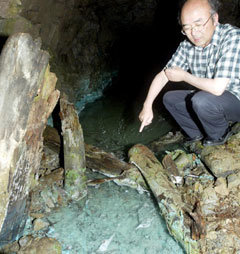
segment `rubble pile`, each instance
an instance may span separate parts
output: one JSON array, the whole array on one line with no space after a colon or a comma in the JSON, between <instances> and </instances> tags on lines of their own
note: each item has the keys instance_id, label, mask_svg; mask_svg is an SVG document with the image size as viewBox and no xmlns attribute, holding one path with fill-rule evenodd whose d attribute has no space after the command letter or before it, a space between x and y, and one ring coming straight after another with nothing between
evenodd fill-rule
<instances>
[{"instance_id":1,"label":"rubble pile","mask_svg":"<svg viewBox=\"0 0 240 254\"><path fill-rule=\"evenodd\" d=\"M236 130L236 134L231 137L225 145L211 147L203 147L199 142L187 148L166 151L161 161L154 155L158 153L158 143L161 151L163 150L164 137L148 146L154 148L154 152L146 146L138 144L129 149L129 163L125 162L119 159L113 154L108 153L96 147L85 144L86 168L102 173L107 178L86 181L88 186L98 185L107 181L113 181L119 185L128 186L136 189L140 192L145 191L152 193L156 199L161 214L165 220L170 233L183 247L187 253L192 254L231 254L240 252L240 173L239 166L240 156L239 152L240 142L240 132ZM64 179L64 170L59 166L60 139L56 130L48 126L44 133L44 150L41 166L41 174L39 178L39 184L31 194L31 203L29 214L32 220L32 224L35 231L43 230L50 226L43 218L52 211L71 202L63 187ZM176 137L171 133L166 135L166 146L171 143L170 136L173 142L183 142L178 132ZM16 248L16 244L11 248Z\"/></svg>"}]
</instances>

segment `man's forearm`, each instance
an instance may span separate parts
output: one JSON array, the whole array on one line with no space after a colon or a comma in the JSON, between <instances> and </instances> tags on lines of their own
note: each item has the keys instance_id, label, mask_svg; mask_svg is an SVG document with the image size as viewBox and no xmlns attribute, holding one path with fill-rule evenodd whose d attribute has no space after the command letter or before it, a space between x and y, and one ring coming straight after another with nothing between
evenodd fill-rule
<instances>
[{"instance_id":1,"label":"man's forearm","mask_svg":"<svg viewBox=\"0 0 240 254\"><path fill-rule=\"evenodd\" d=\"M158 74L157 74L152 82L148 92L148 94L144 103L142 110L139 115L139 118L141 122L141 126L140 127L139 132L142 132L143 128L148 125L152 122L153 116L152 105L155 99L165 85L168 81L168 79L166 76L164 71L162 71Z\"/></svg>"},{"instance_id":2,"label":"man's forearm","mask_svg":"<svg viewBox=\"0 0 240 254\"><path fill-rule=\"evenodd\" d=\"M158 74L157 74L152 82L148 92L148 94L144 103L144 107L148 108L151 107L155 99L162 89L166 84L168 81L167 77L166 76L164 71L162 71Z\"/></svg>"},{"instance_id":3,"label":"man's forearm","mask_svg":"<svg viewBox=\"0 0 240 254\"><path fill-rule=\"evenodd\" d=\"M203 78L197 77L185 71L178 67L173 67L165 70L165 73L168 79L169 80L175 82L179 82L183 81L195 87L218 96L222 94L228 85L229 79L225 78L213 78L215 79Z\"/></svg>"},{"instance_id":4,"label":"man's forearm","mask_svg":"<svg viewBox=\"0 0 240 254\"><path fill-rule=\"evenodd\" d=\"M224 78L217 78L213 79L205 78L200 78L195 76L191 74L186 72L184 80L187 83L194 86L195 87L213 94L217 96L221 95L224 91L229 81L228 79Z\"/></svg>"}]
</instances>

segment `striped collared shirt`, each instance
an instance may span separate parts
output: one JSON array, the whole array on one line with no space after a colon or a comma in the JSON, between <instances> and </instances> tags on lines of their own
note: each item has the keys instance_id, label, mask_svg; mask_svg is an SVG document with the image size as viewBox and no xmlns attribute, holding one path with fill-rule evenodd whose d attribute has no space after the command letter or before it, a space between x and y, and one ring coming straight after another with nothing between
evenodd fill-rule
<instances>
[{"instance_id":1,"label":"striped collared shirt","mask_svg":"<svg viewBox=\"0 0 240 254\"><path fill-rule=\"evenodd\" d=\"M211 42L204 48L195 46L187 40L182 41L179 46L166 66L168 68L172 67L177 66L191 73L195 76L203 78L229 78L230 81L226 89L232 93L240 100L240 29L231 25L227 24L218 24L214 32Z\"/></svg>"}]
</instances>

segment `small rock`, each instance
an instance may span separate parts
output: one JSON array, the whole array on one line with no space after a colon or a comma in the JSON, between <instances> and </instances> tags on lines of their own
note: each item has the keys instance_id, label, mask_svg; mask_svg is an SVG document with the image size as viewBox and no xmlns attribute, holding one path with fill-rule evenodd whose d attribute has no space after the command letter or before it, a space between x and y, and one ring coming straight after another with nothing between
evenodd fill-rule
<instances>
[{"instance_id":1,"label":"small rock","mask_svg":"<svg viewBox=\"0 0 240 254\"><path fill-rule=\"evenodd\" d=\"M229 189L227 187L227 183L225 178L221 177L219 178L218 178L215 184L216 187L214 189L216 192L217 193L224 196L229 195Z\"/></svg>"},{"instance_id":2,"label":"small rock","mask_svg":"<svg viewBox=\"0 0 240 254\"><path fill-rule=\"evenodd\" d=\"M2 248L0 248L0 253L8 253L6 254L14 253L18 253L18 252L20 248L20 247L17 241L14 242L6 245Z\"/></svg>"},{"instance_id":3,"label":"small rock","mask_svg":"<svg viewBox=\"0 0 240 254\"><path fill-rule=\"evenodd\" d=\"M41 196L43 199L48 208L54 208L55 206L55 205L51 197L52 195L51 190L49 190L46 188L41 192Z\"/></svg>"},{"instance_id":4,"label":"small rock","mask_svg":"<svg viewBox=\"0 0 240 254\"><path fill-rule=\"evenodd\" d=\"M22 247L18 253L19 254L57 254L61 254L62 252L61 244L55 239L51 238L43 237L45 238L37 238L33 240L29 246L23 248Z\"/></svg>"},{"instance_id":5,"label":"small rock","mask_svg":"<svg viewBox=\"0 0 240 254\"><path fill-rule=\"evenodd\" d=\"M33 239L34 238L30 235L26 235L28 236L22 236L24 237L20 238L18 242L21 247L26 247L31 244L31 242Z\"/></svg>"},{"instance_id":6,"label":"small rock","mask_svg":"<svg viewBox=\"0 0 240 254\"><path fill-rule=\"evenodd\" d=\"M215 189L211 186L207 186L209 187L205 188L202 194L202 199L201 203L202 207L202 213L206 216L213 214L215 214L215 209L219 204L219 198L216 193Z\"/></svg>"},{"instance_id":7,"label":"small rock","mask_svg":"<svg viewBox=\"0 0 240 254\"><path fill-rule=\"evenodd\" d=\"M203 187L200 182L196 182L194 185L194 192L197 193L202 193L203 191Z\"/></svg>"},{"instance_id":8,"label":"small rock","mask_svg":"<svg viewBox=\"0 0 240 254\"><path fill-rule=\"evenodd\" d=\"M212 240L216 240L217 239L217 235L216 231L210 231L209 233L208 231L206 238Z\"/></svg>"},{"instance_id":9,"label":"small rock","mask_svg":"<svg viewBox=\"0 0 240 254\"><path fill-rule=\"evenodd\" d=\"M30 216L35 219L43 218L45 215L41 213L30 213Z\"/></svg>"},{"instance_id":10,"label":"small rock","mask_svg":"<svg viewBox=\"0 0 240 254\"><path fill-rule=\"evenodd\" d=\"M179 155L175 160L176 165L179 170L183 170L188 167L192 167L192 156L188 154L184 153L183 153Z\"/></svg>"},{"instance_id":11,"label":"small rock","mask_svg":"<svg viewBox=\"0 0 240 254\"><path fill-rule=\"evenodd\" d=\"M33 222L34 231L39 231L45 228L49 227L49 222L45 221L42 219L35 219Z\"/></svg>"},{"instance_id":12,"label":"small rock","mask_svg":"<svg viewBox=\"0 0 240 254\"><path fill-rule=\"evenodd\" d=\"M239 133L235 135L234 135L228 139L228 141L223 145L216 146L204 147L201 153L201 158L211 171L216 177L226 177L229 175L234 173L239 170L240 166L240 133Z\"/></svg>"},{"instance_id":13,"label":"small rock","mask_svg":"<svg viewBox=\"0 0 240 254\"><path fill-rule=\"evenodd\" d=\"M229 191L230 190L236 187L240 186L240 172L236 174L232 174L227 177L228 187Z\"/></svg>"}]
</instances>

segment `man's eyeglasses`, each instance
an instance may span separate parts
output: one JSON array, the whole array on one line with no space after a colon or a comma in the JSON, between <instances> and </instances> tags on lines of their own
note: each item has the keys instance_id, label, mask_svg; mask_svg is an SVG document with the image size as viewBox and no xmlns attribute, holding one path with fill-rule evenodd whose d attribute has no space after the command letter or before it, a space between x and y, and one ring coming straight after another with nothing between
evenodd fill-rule
<instances>
[{"instance_id":1,"label":"man's eyeglasses","mask_svg":"<svg viewBox=\"0 0 240 254\"><path fill-rule=\"evenodd\" d=\"M210 19L215 13L211 14L210 16L205 23L201 24L196 23L194 26L187 25L183 27L182 28L181 32L183 33L181 34L187 35L191 33L192 31L201 32L204 28L206 24L207 24Z\"/></svg>"}]
</instances>

